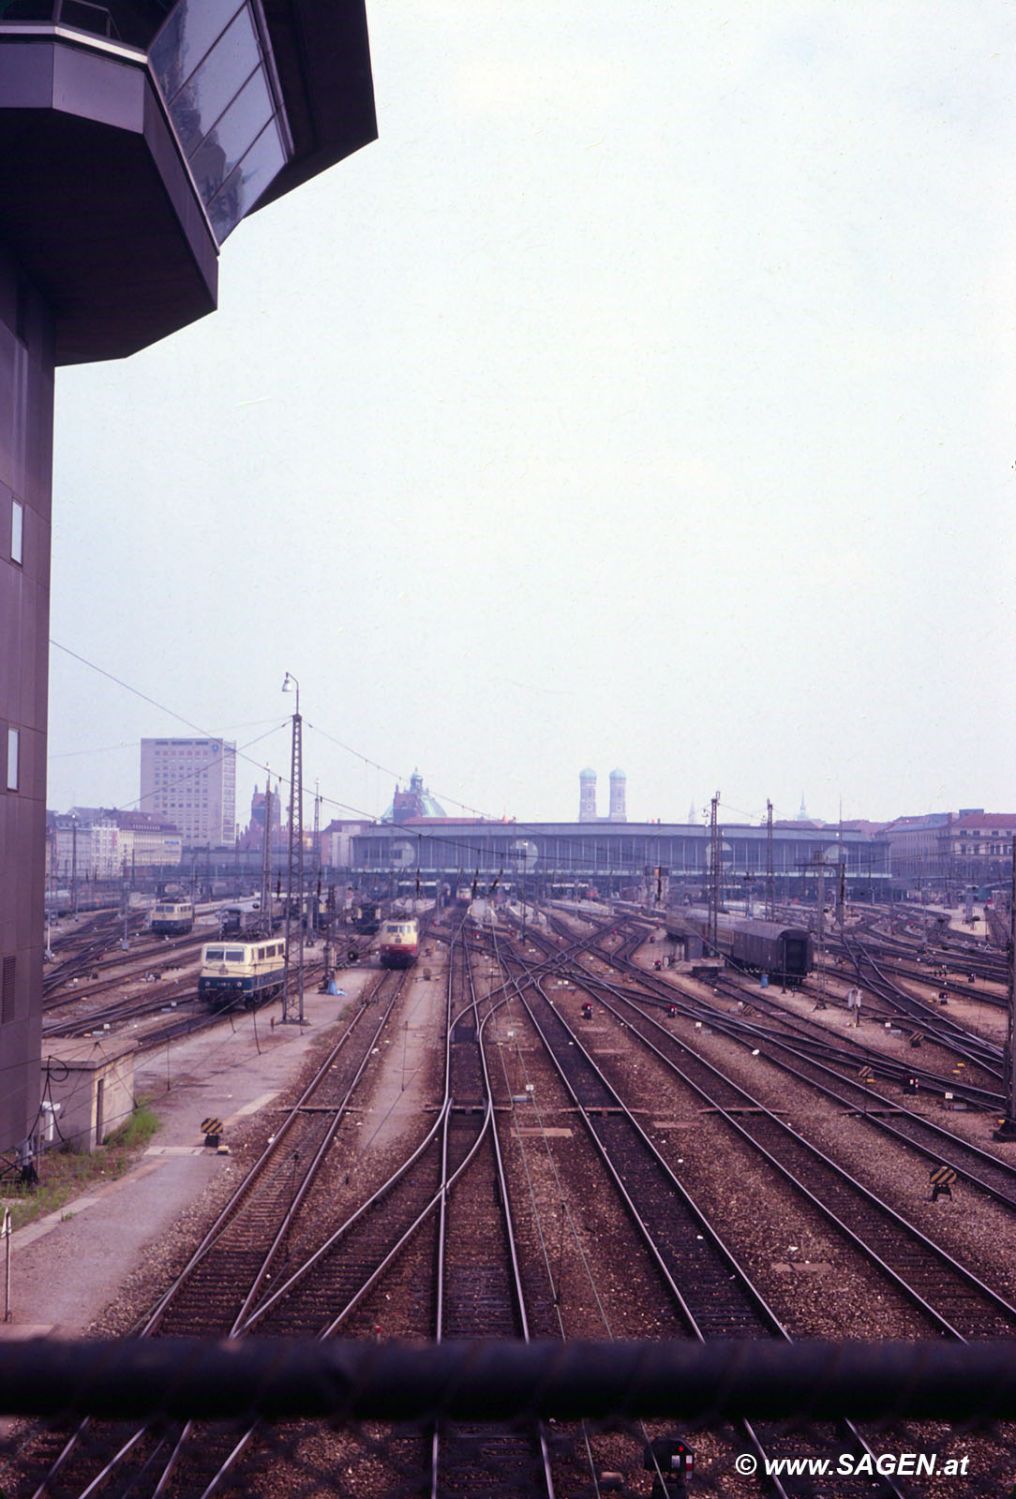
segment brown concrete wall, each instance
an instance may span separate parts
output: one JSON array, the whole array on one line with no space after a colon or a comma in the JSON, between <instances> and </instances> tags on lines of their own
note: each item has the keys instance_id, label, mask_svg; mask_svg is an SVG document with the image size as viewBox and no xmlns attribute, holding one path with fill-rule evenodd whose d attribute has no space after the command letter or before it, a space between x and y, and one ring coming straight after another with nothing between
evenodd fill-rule
<instances>
[{"instance_id":1,"label":"brown concrete wall","mask_svg":"<svg viewBox=\"0 0 1016 1499\"><path fill-rule=\"evenodd\" d=\"M33 1126L39 1103L45 832L45 809L53 393L53 325L44 304L0 245L0 1002L0 1150L18 1144ZM8 728L20 730L19 789L7 790ZM11 557L12 500L24 506L23 562L19 565Z\"/></svg>"}]
</instances>

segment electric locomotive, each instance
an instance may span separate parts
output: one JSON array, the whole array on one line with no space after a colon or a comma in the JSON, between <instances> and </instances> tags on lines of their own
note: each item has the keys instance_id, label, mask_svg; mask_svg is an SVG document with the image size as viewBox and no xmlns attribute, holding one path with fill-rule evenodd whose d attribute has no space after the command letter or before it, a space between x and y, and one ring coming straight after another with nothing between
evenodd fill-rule
<instances>
[{"instance_id":1,"label":"electric locomotive","mask_svg":"<svg viewBox=\"0 0 1016 1499\"><path fill-rule=\"evenodd\" d=\"M284 983L286 943L280 936L256 940L221 940L203 945L198 986L199 998L213 1009L228 1009L241 1006L250 1009L280 992Z\"/></svg>"},{"instance_id":2,"label":"electric locomotive","mask_svg":"<svg viewBox=\"0 0 1016 1499\"><path fill-rule=\"evenodd\" d=\"M406 968L415 963L418 954L419 936L418 921L414 918L396 918L383 921L381 925L379 948L381 966L387 968Z\"/></svg>"},{"instance_id":3,"label":"electric locomotive","mask_svg":"<svg viewBox=\"0 0 1016 1499\"><path fill-rule=\"evenodd\" d=\"M162 900L155 905L152 911L150 929L153 934L176 935L190 933L194 924L194 906L190 902Z\"/></svg>"}]
</instances>

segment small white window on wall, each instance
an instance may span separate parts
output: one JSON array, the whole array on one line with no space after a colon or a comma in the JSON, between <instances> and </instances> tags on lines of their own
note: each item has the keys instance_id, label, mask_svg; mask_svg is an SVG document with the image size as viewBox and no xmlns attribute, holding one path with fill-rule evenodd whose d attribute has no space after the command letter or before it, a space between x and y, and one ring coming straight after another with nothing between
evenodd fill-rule
<instances>
[{"instance_id":1,"label":"small white window on wall","mask_svg":"<svg viewBox=\"0 0 1016 1499\"><path fill-rule=\"evenodd\" d=\"M15 498L12 503L11 534L11 561L21 565L23 561L23 532L24 516L23 505Z\"/></svg>"},{"instance_id":2,"label":"small white window on wall","mask_svg":"<svg viewBox=\"0 0 1016 1499\"><path fill-rule=\"evenodd\" d=\"M17 791L19 787L19 762L20 730L9 728L7 734L7 752L6 787L8 791Z\"/></svg>"}]
</instances>

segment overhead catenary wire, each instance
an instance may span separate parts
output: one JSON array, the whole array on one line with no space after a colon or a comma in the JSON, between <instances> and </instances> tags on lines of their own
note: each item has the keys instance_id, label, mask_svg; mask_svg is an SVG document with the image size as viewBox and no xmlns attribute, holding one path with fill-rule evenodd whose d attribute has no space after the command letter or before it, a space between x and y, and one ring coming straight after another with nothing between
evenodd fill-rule
<instances>
[{"instance_id":1,"label":"overhead catenary wire","mask_svg":"<svg viewBox=\"0 0 1016 1499\"><path fill-rule=\"evenodd\" d=\"M85 666L206 738L220 737L109 671L52 638L49 643ZM531 821L522 822L489 816L461 801L443 793L435 793L453 804L482 818L488 826L502 826L510 837L539 832L541 824ZM356 757L365 765L381 773L393 775L396 780L408 779L385 767L377 760L358 751L325 730L308 722L307 726ZM459 849L478 862L488 853L487 845L469 841L467 835L454 836L443 832L440 841L444 847ZM355 819L378 824L377 814L321 792L321 802L342 812L351 813ZM267 775L276 774L269 766L244 752L267 735L262 735L248 745L235 751L236 756ZM399 835L420 841L431 835L431 830L412 828L402 824ZM573 853L569 863L597 868L595 854L576 857ZM278 774L275 779L288 787L289 779ZM306 787L304 795L314 794ZM755 816L742 810L740 815ZM740 809L728 807L732 812Z\"/></svg>"},{"instance_id":2,"label":"overhead catenary wire","mask_svg":"<svg viewBox=\"0 0 1016 1499\"><path fill-rule=\"evenodd\" d=\"M50 643L84 665L188 727L205 738L213 739L219 737L183 715L168 707L141 690L83 656L51 638ZM320 799L324 804L352 814L358 819L377 824L378 818L372 813L321 792ZM445 837L441 840L446 845L461 848L474 857L481 857L484 850L474 843L468 843L463 839ZM243 749L236 749L236 756L268 775L275 774L268 765L246 754ZM503 823L501 819L485 819L493 823L500 824L514 832L528 831L531 825L519 824L513 822ZM379 771L392 774L377 761L365 756L358 756L368 765ZM421 839L427 834L422 830L404 828L405 835ZM282 784L289 786L289 778L277 774L276 779ZM445 799L463 807L467 805L449 797ZM595 861L590 857L584 861L593 867ZM325 731L316 729L326 737L333 738ZM268 735L262 735L250 744L257 742ZM285 727L288 719L278 727ZM310 795L310 791L306 789L305 794ZM125 804L130 807L134 802Z\"/></svg>"}]
</instances>

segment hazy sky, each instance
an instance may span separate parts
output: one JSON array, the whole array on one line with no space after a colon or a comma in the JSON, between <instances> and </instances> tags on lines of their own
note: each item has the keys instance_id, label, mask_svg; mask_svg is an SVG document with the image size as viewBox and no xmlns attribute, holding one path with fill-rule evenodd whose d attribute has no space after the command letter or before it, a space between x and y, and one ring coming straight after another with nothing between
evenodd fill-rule
<instances>
[{"instance_id":1,"label":"hazy sky","mask_svg":"<svg viewBox=\"0 0 1016 1499\"><path fill-rule=\"evenodd\" d=\"M580 767L598 767L603 814L609 770L627 770L630 816L682 820L720 788L725 816L796 813L803 789L812 815L877 817L962 806L1014 809L1012 677L1016 463L1016 7L1006 4L678 0L368 0L380 140L241 226L222 251L220 311L129 361L61 372L58 388L52 632L55 639L205 729L235 739L278 772L288 769L286 670L302 681L306 780L332 799L377 815L390 799L393 780L337 746L336 739L405 777L417 764L441 799L527 820L575 817ZM138 795L138 738L187 730L58 650L52 653L50 805L128 803ZM258 770L246 764L238 778L241 823Z\"/></svg>"}]
</instances>

